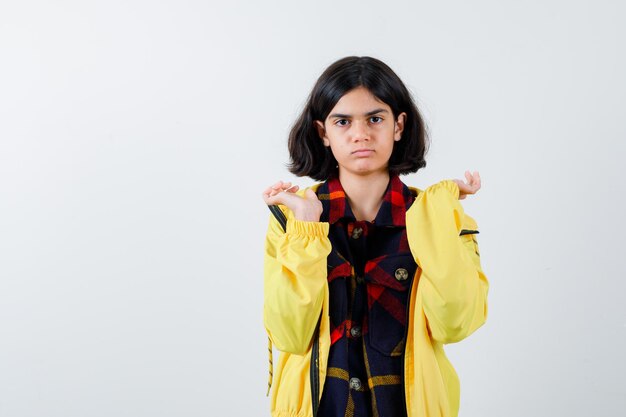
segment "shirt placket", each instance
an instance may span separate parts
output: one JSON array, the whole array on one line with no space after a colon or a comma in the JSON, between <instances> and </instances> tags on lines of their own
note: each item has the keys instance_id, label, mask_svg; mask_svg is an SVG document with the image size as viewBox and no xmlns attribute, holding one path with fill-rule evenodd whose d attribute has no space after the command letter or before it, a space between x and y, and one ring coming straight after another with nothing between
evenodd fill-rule
<instances>
[{"instance_id":1,"label":"shirt placket","mask_svg":"<svg viewBox=\"0 0 626 417\"><path fill-rule=\"evenodd\" d=\"M355 221L348 224L347 231L354 269L354 273L350 279L350 291L351 297L349 311L349 324L346 329L346 336L348 343L348 355L349 359L348 367L350 395L354 406L354 416L371 416L371 404L365 364L363 360L364 355L362 339L364 335L364 324L367 308L367 296L364 275L365 264L367 259L367 247L368 221Z\"/></svg>"}]
</instances>

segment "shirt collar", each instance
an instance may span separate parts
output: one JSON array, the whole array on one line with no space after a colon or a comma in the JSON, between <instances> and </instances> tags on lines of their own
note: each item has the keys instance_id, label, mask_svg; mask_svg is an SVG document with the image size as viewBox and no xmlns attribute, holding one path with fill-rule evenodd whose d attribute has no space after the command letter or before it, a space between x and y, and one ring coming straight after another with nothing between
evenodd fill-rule
<instances>
[{"instance_id":1,"label":"shirt collar","mask_svg":"<svg viewBox=\"0 0 626 417\"><path fill-rule=\"evenodd\" d=\"M415 197L411 191L400 179L398 175L391 175L390 179L384 194L382 204L374 220L373 224L377 226L406 226L406 212L412 203ZM347 197L338 177L333 177L320 185L317 191L318 199L322 202L323 210L320 221L333 224L342 219L352 221L356 220L348 201Z\"/></svg>"}]
</instances>

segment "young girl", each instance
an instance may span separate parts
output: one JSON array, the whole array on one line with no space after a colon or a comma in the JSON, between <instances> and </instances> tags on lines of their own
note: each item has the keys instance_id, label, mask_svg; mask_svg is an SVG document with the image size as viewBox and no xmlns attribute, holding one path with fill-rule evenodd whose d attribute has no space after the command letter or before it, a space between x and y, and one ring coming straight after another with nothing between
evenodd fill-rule
<instances>
[{"instance_id":1,"label":"young girl","mask_svg":"<svg viewBox=\"0 0 626 417\"><path fill-rule=\"evenodd\" d=\"M404 84L385 63L370 57L346 57L332 64L317 81L289 137L290 171L298 176L308 176L320 182L304 190L281 180L262 192L265 203L278 210L271 216L266 238L264 264L264 324L271 342L281 351L273 379L271 411L273 417L335 417L344 416L417 417L457 417L459 405L459 381L444 352L443 344L461 341L486 322L488 282L480 266L476 222L464 212L459 200L480 190L479 172L465 172L466 180L443 180L423 190L405 185L398 175L416 172L425 165L427 138L424 122ZM286 225L279 220L281 212L286 218Z\"/></svg>"}]
</instances>

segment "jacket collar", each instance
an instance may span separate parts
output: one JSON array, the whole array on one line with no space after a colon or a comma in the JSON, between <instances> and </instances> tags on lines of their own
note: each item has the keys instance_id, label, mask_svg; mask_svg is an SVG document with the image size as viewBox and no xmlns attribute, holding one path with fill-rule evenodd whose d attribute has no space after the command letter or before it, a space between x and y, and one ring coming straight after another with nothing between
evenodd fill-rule
<instances>
[{"instance_id":1,"label":"jacket collar","mask_svg":"<svg viewBox=\"0 0 626 417\"><path fill-rule=\"evenodd\" d=\"M382 204L373 222L377 226L405 226L406 212L413 202L414 198L414 194L400 179L398 175L391 175L384 195ZM356 219L350 206L344 190L338 178L334 177L319 185L316 189L318 199L322 202L323 210L320 221L333 224L342 219L349 221L355 221Z\"/></svg>"}]
</instances>

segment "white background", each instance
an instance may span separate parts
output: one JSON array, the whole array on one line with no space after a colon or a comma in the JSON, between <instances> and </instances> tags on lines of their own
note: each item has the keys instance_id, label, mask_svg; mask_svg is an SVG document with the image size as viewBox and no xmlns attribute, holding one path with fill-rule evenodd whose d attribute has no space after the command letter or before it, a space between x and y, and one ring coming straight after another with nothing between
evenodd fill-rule
<instances>
[{"instance_id":1,"label":"white background","mask_svg":"<svg viewBox=\"0 0 626 417\"><path fill-rule=\"evenodd\" d=\"M468 339L446 348L463 384L460 417L617 416L626 409L626 334L623 173L617 169L625 154L626 45L625 6L620 1L314 1L260 1L217 3L209 1L5 1L0 6L0 417L171 416L268 416L266 339L261 317L263 240L270 213L261 200L261 190L278 179L293 180L305 187L314 181L287 174L286 136L316 79L329 64L345 55L372 55L388 63L410 88L430 127L432 144L426 168L402 180L420 189L446 178L462 178L466 169L480 171L484 188L462 203L479 224L482 266L491 282L488 323Z\"/></svg>"}]
</instances>

